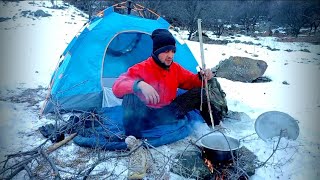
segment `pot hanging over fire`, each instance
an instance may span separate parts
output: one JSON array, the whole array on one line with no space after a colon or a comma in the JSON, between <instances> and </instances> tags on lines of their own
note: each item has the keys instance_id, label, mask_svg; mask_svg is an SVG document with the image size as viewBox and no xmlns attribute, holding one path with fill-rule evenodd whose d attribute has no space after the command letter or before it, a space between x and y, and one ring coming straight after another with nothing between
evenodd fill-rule
<instances>
[{"instance_id":1,"label":"pot hanging over fire","mask_svg":"<svg viewBox=\"0 0 320 180\"><path fill-rule=\"evenodd\" d=\"M201 149L204 156L211 161L215 162L219 162L230 161L232 158L233 155L235 157L237 153L236 154L237 151L240 147L240 142L236 139L228 136L224 136L223 134L218 133L214 133L206 136L201 139L200 138L199 146L197 146Z\"/></svg>"}]
</instances>

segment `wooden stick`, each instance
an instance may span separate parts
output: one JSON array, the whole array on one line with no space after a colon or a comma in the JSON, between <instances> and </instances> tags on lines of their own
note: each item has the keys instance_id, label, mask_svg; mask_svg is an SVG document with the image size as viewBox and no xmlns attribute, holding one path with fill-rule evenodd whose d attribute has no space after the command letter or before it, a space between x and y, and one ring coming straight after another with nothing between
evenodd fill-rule
<instances>
[{"instance_id":1,"label":"wooden stick","mask_svg":"<svg viewBox=\"0 0 320 180\"><path fill-rule=\"evenodd\" d=\"M74 133L72 134L63 140L57 143L56 143L49 147L48 148L46 152L47 153L49 154L50 153L54 151L63 145L67 143L73 139L77 134L78 133Z\"/></svg>"},{"instance_id":2,"label":"wooden stick","mask_svg":"<svg viewBox=\"0 0 320 180\"><path fill-rule=\"evenodd\" d=\"M47 159L47 161L53 170L54 172L53 176L56 177L53 179L58 180L62 179L59 173L59 171L56 166L52 160L44 150L40 150L41 155L43 156L46 161Z\"/></svg>"},{"instance_id":3,"label":"wooden stick","mask_svg":"<svg viewBox=\"0 0 320 180\"><path fill-rule=\"evenodd\" d=\"M203 21L200 19L198 19L198 31L200 46L201 59L202 65L202 69L205 70L206 68L206 66L204 58L203 44L202 31L201 22Z\"/></svg>"},{"instance_id":4,"label":"wooden stick","mask_svg":"<svg viewBox=\"0 0 320 180\"><path fill-rule=\"evenodd\" d=\"M200 46L201 59L202 65L202 69L205 70L206 68L206 66L204 58L203 44L202 33L201 23L201 19L198 19L198 31ZM205 87L205 91L206 91L208 107L210 116L210 118L212 125L212 130L214 127L214 121L213 119L211 107L209 93L207 80L208 79L204 78L205 82L204 81ZM201 98L202 100L202 95Z\"/></svg>"}]
</instances>

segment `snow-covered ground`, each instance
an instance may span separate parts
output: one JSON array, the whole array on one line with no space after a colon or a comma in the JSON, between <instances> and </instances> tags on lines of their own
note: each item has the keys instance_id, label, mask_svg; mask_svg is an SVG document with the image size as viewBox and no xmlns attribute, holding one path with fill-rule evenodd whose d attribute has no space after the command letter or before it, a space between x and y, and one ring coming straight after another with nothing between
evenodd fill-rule
<instances>
[{"instance_id":1,"label":"snow-covered ground","mask_svg":"<svg viewBox=\"0 0 320 180\"><path fill-rule=\"evenodd\" d=\"M268 67L264 75L273 80L267 83L247 83L235 82L222 78L218 78L224 91L226 92L229 109L233 111L242 112L241 121L231 119L224 121L224 126L229 130L227 134L239 139L255 133L254 126L255 119L264 112L275 110L284 112L290 115L299 122L300 133L297 141L282 139L280 143L280 148L264 167L257 169L252 179L319 179L320 159L320 134L318 130L320 113L320 88L318 79L320 74L320 46L307 43L285 43L276 41L274 37L262 37L258 39L244 36L235 36L235 40L228 37L219 37L223 39L246 41L262 45L250 45L242 43L229 43L225 45L214 45L204 44L206 65L210 68L218 64L220 60L226 59L230 56L240 56L267 61ZM4 160L4 155L20 151L28 150L40 144L44 139L37 130L40 126L52 121L43 117L39 118L38 108L41 102L31 106L25 102L20 104L5 97L19 94L23 89L32 88L47 87L52 73L56 66L62 53L66 46L82 27L87 20L82 12L71 6L65 6L67 9L52 9L50 1L37 1L33 4L27 1L17 2L6 2L0 1L0 17L10 19L0 22L0 39L1 45L0 52L1 56L0 61L0 112L1 116L0 123L0 161ZM251 135L241 143L255 153L262 162L267 159L272 152L277 140L265 142L256 135ZM174 154L182 150L188 141L183 140L169 145L158 147L159 151L170 154ZM34 11L41 9L53 16L45 17L22 16L20 12L28 10ZM62 148L58 155L71 158L69 154L76 150L87 151L72 144ZM201 65L199 42L186 41L186 42ZM200 124L192 136L186 139L194 139L210 131L206 125ZM40 90L32 99L38 99L44 96L44 91ZM271 51L267 47L281 49L278 51ZM185 39L187 34L183 31L180 36ZM171 179L180 179L175 175L171 174ZM124 167L119 166L116 171L120 172ZM307 48L310 52L300 51ZM112 166L114 162L109 162L108 166ZM291 52L285 51L289 49L294 50ZM287 81L288 85L282 82Z\"/></svg>"}]
</instances>

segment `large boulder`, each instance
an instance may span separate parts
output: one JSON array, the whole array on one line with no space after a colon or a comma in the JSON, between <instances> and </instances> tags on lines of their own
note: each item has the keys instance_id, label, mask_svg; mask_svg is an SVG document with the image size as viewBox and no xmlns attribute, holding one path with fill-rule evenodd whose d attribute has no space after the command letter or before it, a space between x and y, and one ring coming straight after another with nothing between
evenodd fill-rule
<instances>
[{"instance_id":1,"label":"large boulder","mask_svg":"<svg viewBox=\"0 0 320 180\"><path fill-rule=\"evenodd\" d=\"M233 81L250 82L262 76L266 70L268 66L266 62L261 60L256 60L249 58L245 57L233 56L232 56L228 59L224 60L219 63L219 65L213 68L213 71L216 71L216 76L219 77L225 78Z\"/></svg>"}]
</instances>

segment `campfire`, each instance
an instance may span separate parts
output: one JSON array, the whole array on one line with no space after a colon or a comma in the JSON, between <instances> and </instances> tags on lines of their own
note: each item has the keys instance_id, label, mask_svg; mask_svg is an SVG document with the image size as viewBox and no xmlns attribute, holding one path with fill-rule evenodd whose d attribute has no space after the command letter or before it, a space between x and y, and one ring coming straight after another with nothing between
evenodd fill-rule
<instances>
[{"instance_id":1,"label":"campfire","mask_svg":"<svg viewBox=\"0 0 320 180\"><path fill-rule=\"evenodd\" d=\"M229 174L231 174L233 170L233 164L232 160L227 162L213 162L210 160L206 158L203 158L206 165L211 173L211 175L210 179L219 180L231 179L228 177L230 177ZM241 175L238 179L242 180L243 179L247 179L246 176Z\"/></svg>"},{"instance_id":2,"label":"campfire","mask_svg":"<svg viewBox=\"0 0 320 180\"><path fill-rule=\"evenodd\" d=\"M210 172L211 172L210 179L217 180L234 179L243 180L247 180L248 176L247 175L251 173L245 168L242 168L247 164L249 164L249 161L243 159L247 159L246 157L242 156L236 157L233 162L233 160L232 159L225 161L218 162L214 160L210 160L210 155L209 158L205 151L203 151L201 156L204 162L204 163Z\"/></svg>"},{"instance_id":3,"label":"campfire","mask_svg":"<svg viewBox=\"0 0 320 180\"><path fill-rule=\"evenodd\" d=\"M257 157L250 151L246 147L241 147L238 152L236 156L234 156L234 161L230 159L226 161L215 161L214 158L212 160L212 156L208 156L205 151L186 151L181 154L178 154L177 157L178 161L175 166L172 167L171 172L172 172L187 178L191 178L209 180L230 180L228 179L237 180L246 180L255 173L255 161ZM192 176L189 175L192 174Z\"/></svg>"}]
</instances>

